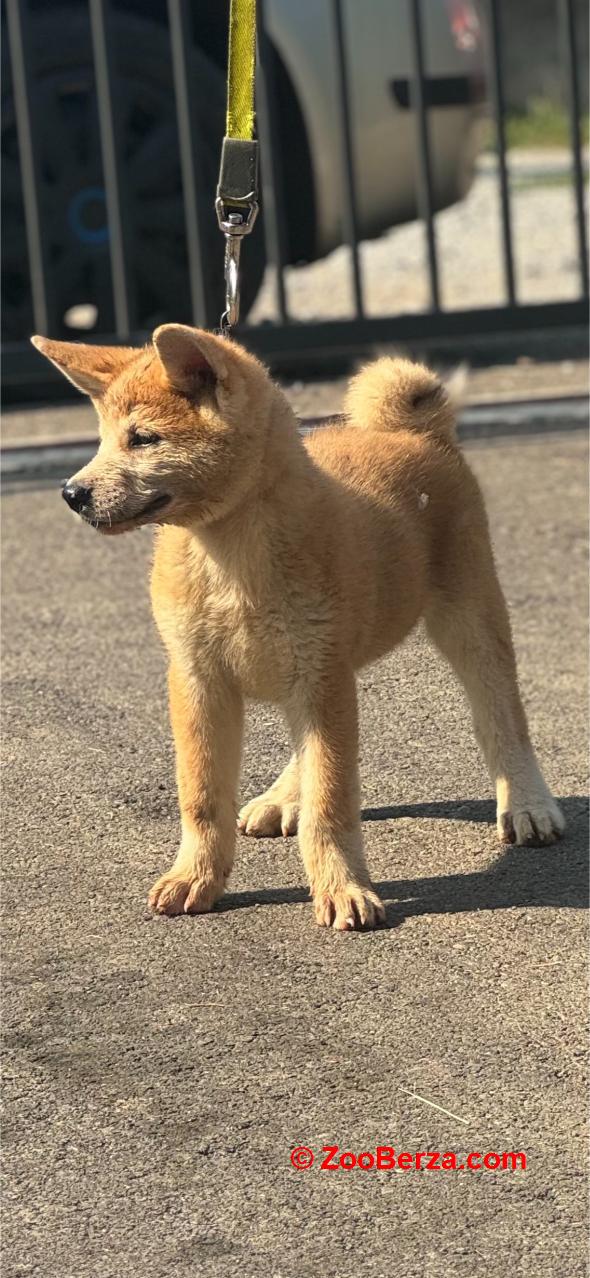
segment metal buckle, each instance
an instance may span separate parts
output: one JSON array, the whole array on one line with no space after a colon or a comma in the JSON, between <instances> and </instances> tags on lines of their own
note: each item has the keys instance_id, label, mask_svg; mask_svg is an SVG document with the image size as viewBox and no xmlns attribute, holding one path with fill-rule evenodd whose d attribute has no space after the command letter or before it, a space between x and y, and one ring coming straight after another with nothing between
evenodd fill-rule
<instances>
[{"instance_id":1,"label":"metal buckle","mask_svg":"<svg viewBox=\"0 0 590 1278\"><path fill-rule=\"evenodd\" d=\"M226 308L221 318L220 325L222 333L227 334L231 328L238 323L240 307L239 270L242 238L252 230L258 211L258 203L253 199L243 207L228 208L222 199L218 196L215 205L219 226L225 237L224 273L226 293Z\"/></svg>"}]
</instances>

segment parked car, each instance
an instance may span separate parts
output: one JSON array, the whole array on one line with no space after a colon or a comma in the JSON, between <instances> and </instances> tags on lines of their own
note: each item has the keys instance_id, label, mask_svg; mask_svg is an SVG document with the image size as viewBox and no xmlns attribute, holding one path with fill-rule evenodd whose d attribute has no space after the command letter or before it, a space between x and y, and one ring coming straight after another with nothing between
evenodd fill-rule
<instances>
[{"instance_id":1,"label":"parked car","mask_svg":"<svg viewBox=\"0 0 590 1278\"><path fill-rule=\"evenodd\" d=\"M107 223L87 0L47 5L46 0L30 0L31 101L40 143L40 204L52 276L54 336L74 335L83 326L95 333L112 333L114 324ZM116 0L112 12L118 77L117 120L122 136L127 200L133 231L133 272L139 326L145 330L166 319L190 319L184 214L166 0ZM267 0L265 11L274 64L288 263L311 261L327 253L340 242L342 233L339 128L333 13L331 0ZM390 226L416 217L417 143L411 86L413 74L407 4L376 0L363 4L351 0L343 5L349 68L354 164L361 238L374 237ZM472 0L422 0L436 209L461 199L470 184L484 87L480 22ZM192 71L205 150L202 183L213 212L204 258L212 289L222 298L221 241L212 208L224 122L227 0L192 0L194 40ZM10 60L4 39L2 150L3 211L3 320L5 340L22 340L33 328L29 273ZM260 218L245 257L243 297L247 307L256 294L265 266L264 236Z\"/></svg>"}]
</instances>

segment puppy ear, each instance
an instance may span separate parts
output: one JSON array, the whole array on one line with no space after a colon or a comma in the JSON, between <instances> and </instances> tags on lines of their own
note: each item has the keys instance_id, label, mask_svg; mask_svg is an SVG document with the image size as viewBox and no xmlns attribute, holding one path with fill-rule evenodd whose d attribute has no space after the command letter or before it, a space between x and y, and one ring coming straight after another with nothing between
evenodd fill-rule
<instances>
[{"instance_id":1,"label":"puppy ear","mask_svg":"<svg viewBox=\"0 0 590 1278\"><path fill-rule=\"evenodd\" d=\"M93 398L100 398L108 386L137 353L132 348L99 346L77 343L56 341L39 336L32 336L31 343L56 366L79 390Z\"/></svg>"},{"instance_id":2,"label":"puppy ear","mask_svg":"<svg viewBox=\"0 0 590 1278\"><path fill-rule=\"evenodd\" d=\"M153 334L153 342L156 352L171 385L183 394L195 395L206 382L222 382L228 375L228 340L185 325L170 323L159 327Z\"/></svg>"}]
</instances>

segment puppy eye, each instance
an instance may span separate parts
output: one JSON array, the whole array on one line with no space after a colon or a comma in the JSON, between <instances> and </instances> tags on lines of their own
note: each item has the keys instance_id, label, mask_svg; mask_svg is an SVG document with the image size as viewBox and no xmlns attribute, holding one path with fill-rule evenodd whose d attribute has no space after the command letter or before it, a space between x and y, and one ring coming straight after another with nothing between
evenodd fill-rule
<instances>
[{"instance_id":1,"label":"puppy eye","mask_svg":"<svg viewBox=\"0 0 590 1278\"><path fill-rule=\"evenodd\" d=\"M158 434L141 431L135 431L131 433L129 440L129 446L132 448L146 447L161 442L161 438Z\"/></svg>"}]
</instances>

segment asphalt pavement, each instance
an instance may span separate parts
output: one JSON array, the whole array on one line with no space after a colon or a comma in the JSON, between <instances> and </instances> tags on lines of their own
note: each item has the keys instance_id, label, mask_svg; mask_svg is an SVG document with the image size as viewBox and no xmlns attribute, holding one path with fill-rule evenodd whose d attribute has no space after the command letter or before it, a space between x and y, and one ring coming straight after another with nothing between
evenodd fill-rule
<instances>
[{"instance_id":1,"label":"asphalt pavement","mask_svg":"<svg viewBox=\"0 0 590 1278\"><path fill-rule=\"evenodd\" d=\"M4 926L3 1009L5 1096L3 1278L209 1278L358 1278L473 1278L473 1274L586 1275L586 800L586 440L564 410L562 428L470 438L465 447L485 489L502 581L510 603L524 695L540 760L569 820L567 836L556 848L500 850L495 841L492 798L461 691L420 634L360 678L364 828L371 872L387 905L387 927L371 934L334 934L314 926L295 840L241 840L224 906L210 916L153 920L145 908L147 889L174 856L178 825L165 691L165 663L148 610L147 581L151 533L102 540L68 514L53 481L11 485L4 496ZM320 1169L323 1145L359 1153L390 1145L398 1151L523 1151L528 1165L515 1170ZM252 707L241 782L244 801L269 784L288 755L284 729L272 708ZM295 1145L316 1153L314 1167L295 1171L289 1159Z\"/></svg>"}]
</instances>

